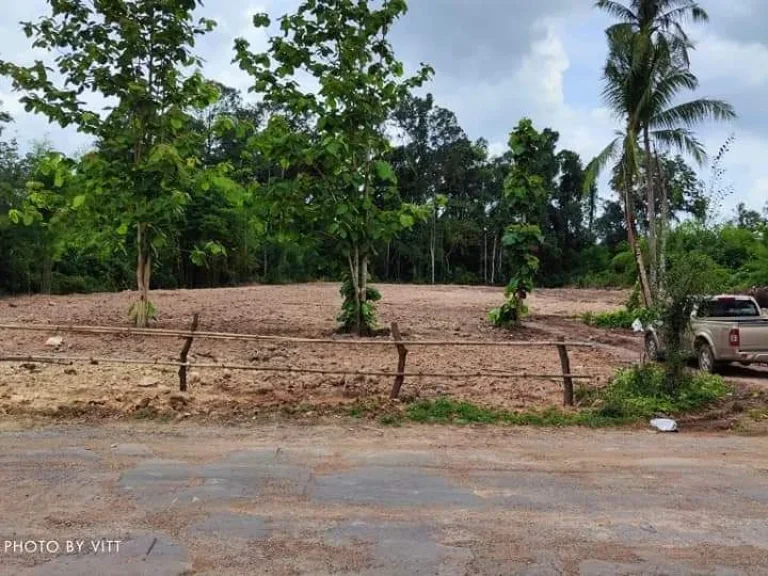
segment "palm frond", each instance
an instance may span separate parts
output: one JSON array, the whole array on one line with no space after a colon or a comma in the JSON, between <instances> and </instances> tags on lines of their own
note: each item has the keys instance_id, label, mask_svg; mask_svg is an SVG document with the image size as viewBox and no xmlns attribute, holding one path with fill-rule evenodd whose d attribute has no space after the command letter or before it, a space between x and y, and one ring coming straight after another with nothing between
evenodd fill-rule
<instances>
[{"instance_id":1,"label":"palm frond","mask_svg":"<svg viewBox=\"0 0 768 576\"><path fill-rule=\"evenodd\" d=\"M597 0L594 5L599 9L604 11L610 16L622 22L628 23L629 22L637 22L637 15L630 9L619 2L614 0Z\"/></svg>"},{"instance_id":2,"label":"palm frond","mask_svg":"<svg viewBox=\"0 0 768 576\"><path fill-rule=\"evenodd\" d=\"M704 147L696 138L691 130L684 128L656 130L651 132L651 137L658 143L667 148L676 150L680 152L688 155L696 161L699 165L703 165L706 161L706 153Z\"/></svg>"},{"instance_id":3,"label":"palm frond","mask_svg":"<svg viewBox=\"0 0 768 576\"><path fill-rule=\"evenodd\" d=\"M584 191L588 192L599 176L603 171L608 163L617 156L620 149L621 138L617 137L612 141L596 156L589 163L585 168Z\"/></svg>"},{"instance_id":4,"label":"palm frond","mask_svg":"<svg viewBox=\"0 0 768 576\"><path fill-rule=\"evenodd\" d=\"M661 129L672 129L676 127L690 127L700 122L708 120L721 121L727 121L736 118L736 113L731 105L721 100L699 99L677 105L662 111L652 117L649 123L651 127Z\"/></svg>"}]
</instances>

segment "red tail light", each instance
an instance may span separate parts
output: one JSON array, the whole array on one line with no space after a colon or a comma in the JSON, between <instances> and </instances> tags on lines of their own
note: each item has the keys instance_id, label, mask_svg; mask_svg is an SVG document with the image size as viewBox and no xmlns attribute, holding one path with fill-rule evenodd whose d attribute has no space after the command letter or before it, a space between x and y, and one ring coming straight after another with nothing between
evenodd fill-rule
<instances>
[{"instance_id":1,"label":"red tail light","mask_svg":"<svg viewBox=\"0 0 768 576\"><path fill-rule=\"evenodd\" d=\"M729 333L729 342L730 346L735 347L740 347L740 334L738 328L732 328Z\"/></svg>"}]
</instances>

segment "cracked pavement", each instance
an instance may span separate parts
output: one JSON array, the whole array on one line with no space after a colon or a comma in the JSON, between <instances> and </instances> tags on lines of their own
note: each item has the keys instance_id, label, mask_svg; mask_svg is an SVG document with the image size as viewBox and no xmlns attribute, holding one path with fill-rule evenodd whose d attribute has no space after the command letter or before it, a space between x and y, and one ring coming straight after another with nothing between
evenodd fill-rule
<instances>
[{"instance_id":1,"label":"cracked pavement","mask_svg":"<svg viewBox=\"0 0 768 576\"><path fill-rule=\"evenodd\" d=\"M110 574L125 575L356 574L527 575L566 574L768 574L768 438L712 434L657 434L644 431L610 431L432 427L374 428L352 424L339 425L257 424L251 427L208 427L190 424L167 425L141 422L95 426L58 426L23 430L5 425L0 435L0 573L26 575ZM51 542L120 540L119 550L75 553L14 552L12 542Z\"/></svg>"}]
</instances>

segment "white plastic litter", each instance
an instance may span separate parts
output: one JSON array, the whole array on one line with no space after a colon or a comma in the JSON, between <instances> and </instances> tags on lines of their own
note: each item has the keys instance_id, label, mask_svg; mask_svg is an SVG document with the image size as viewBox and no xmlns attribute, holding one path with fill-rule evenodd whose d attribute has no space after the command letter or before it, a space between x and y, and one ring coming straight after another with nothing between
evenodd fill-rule
<instances>
[{"instance_id":1,"label":"white plastic litter","mask_svg":"<svg viewBox=\"0 0 768 576\"><path fill-rule=\"evenodd\" d=\"M63 338L60 336L53 336L55 337L50 337L46 342L46 346L53 347L57 348L61 346L63 342Z\"/></svg>"},{"instance_id":2,"label":"white plastic litter","mask_svg":"<svg viewBox=\"0 0 768 576\"><path fill-rule=\"evenodd\" d=\"M676 421L671 419L665 418L657 418L651 420L650 423L651 426L662 432L677 432L678 430Z\"/></svg>"},{"instance_id":3,"label":"white plastic litter","mask_svg":"<svg viewBox=\"0 0 768 576\"><path fill-rule=\"evenodd\" d=\"M634 332L643 332L644 328L642 323L640 319L638 318L633 322L631 326Z\"/></svg>"}]
</instances>

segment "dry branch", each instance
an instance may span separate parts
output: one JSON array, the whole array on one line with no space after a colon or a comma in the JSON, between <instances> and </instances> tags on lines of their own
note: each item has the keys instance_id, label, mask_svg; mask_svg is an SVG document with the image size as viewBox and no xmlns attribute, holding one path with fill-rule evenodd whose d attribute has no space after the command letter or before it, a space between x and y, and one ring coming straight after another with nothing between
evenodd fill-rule
<instances>
[{"instance_id":1,"label":"dry branch","mask_svg":"<svg viewBox=\"0 0 768 576\"><path fill-rule=\"evenodd\" d=\"M188 370L187 362L188 354L193 342L193 337L186 338L180 354L179 381L180 381L179 390L183 392L187 390L187 368ZM194 333L197 329L199 318L199 313L195 312L190 327L190 332Z\"/></svg>"},{"instance_id":2,"label":"dry branch","mask_svg":"<svg viewBox=\"0 0 768 576\"><path fill-rule=\"evenodd\" d=\"M398 398L402 386L404 382L404 376L407 354L407 348L401 343L402 341L401 336L397 322L392 322L391 327L391 332L394 340L395 340L398 353L398 364L397 373L390 394L390 398L394 399Z\"/></svg>"},{"instance_id":3,"label":"dry branch","mask_svg":"<svg viewBox=\"0 0 768 576\"><path fill-rule=\"evenodd\" d=\"M477 378L481 377L509 379L518 378L533 378L559 380L565 377L582 380L593 380L595 375L519 373L496 371L486 371L458 373L454 372L443 373L437 372L398 372L354 370L334 370L306 368L272 367L211 363L189 363L183 364L177 361L148 361L114 358L98 358L67 356L48 357L44 356L0 356L0 361L59 364L72 363L108 364L128 364L158 366L180 366L185 365L189 368L206 369L225 369L245 371L285 373L304 373L330 375L346 375L392 377L399 376L441 378Z\"/></svg>"},{"instance_id":4,"label":"dry branch","mask_svg":"<svg viewBox=\"0 0 768 576\"><path fill-rule=\"evenodd\" d=\"M91 334L124 335L179 338L196 338L251 341L274 341L290 343L322 344L356 346L392 346L392 340L378 339L327 338L321 339L266 335L197 331L193 333L189 331L168 329L149 329L121 327L62 325L0 324L0 330L10 330ZM554 341L510 341L500 340L496 341L460 340L403 340L399 343L404 346L466 346L489 347L535 347L556 346L564 344L570 347L591 348L601 348L605 345L593 342L568 341L564 342Z\"/></svg>"}]
</instances>

